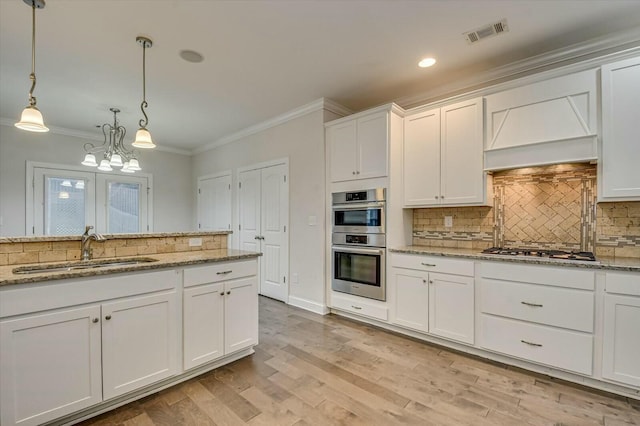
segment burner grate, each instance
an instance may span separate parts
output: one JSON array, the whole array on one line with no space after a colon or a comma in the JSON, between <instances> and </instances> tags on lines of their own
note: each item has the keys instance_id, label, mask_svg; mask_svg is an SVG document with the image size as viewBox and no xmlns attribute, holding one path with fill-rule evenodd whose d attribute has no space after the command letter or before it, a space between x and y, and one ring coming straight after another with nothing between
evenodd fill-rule
<instances>
[{"instance_id":1,"label":"burner grate","mask_svg":"<svg viewBox=\"0 0 640 426\"><path fill-rule=\"evenodd\" d=\"M590 261L596 261L595 255L591 252L568 251L556 250L535 249L517 248L513 248L491 247L482 251L483 254L491 254L507 256L518 256L537 257L555 259Z\"/></svg>"}]
</instances>

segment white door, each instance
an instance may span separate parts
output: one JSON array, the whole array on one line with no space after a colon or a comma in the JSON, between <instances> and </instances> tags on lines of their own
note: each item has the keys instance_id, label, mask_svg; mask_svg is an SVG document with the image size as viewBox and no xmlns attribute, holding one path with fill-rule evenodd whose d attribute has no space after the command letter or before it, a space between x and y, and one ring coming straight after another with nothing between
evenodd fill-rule
<instances>
[{"instance_id":1,"label":"white door","mask_svg":"<svg viewBox=\"0 0 640 426\"><path fill-rule=\"evenodd\" d=\"M394 314L393 324L424 332L428 332L429 307L429 297L428 274L417 271L394 268L393 278Z\"/></svg>"},{"instance_id":2,"label":"white door","mask_svg":"<svg viewBox=\"0 0 640 426\"><path fill-rule=\"evenodd\" d=\"M238 190L239 206L239 249L246 250L257 252L261 252L260 242L259 238L260 234L261 219L260 214L261 192L261 173L259 169L255 170L244 171L239 173L239 186Z\"/></svg>"},{"instance_id":3,"label":"white door","mask_svg":"<svg viewBox=\"0 0 640 426\"><path fill-rule=\"evenodd\" d=\"M285 164L266 168L262 170L261 208L261 224L260 239L263 256L261 260L260 273L261 280L260 287L260 294L286 302L288 298L288 285L287 281L288 269L288 233L286 228L288 221L288 188Z\"/></svg>"},{"instance_id":4,"label":"white door","mask_svg":"<svg viewBox=\"0 0 640 426\"><path fill-rule=\"evenodd\" d=\"M100 338L100 307L96 305L0 322L0 339L3 343L0 347L0 425L37 425L98 403L102 401Z\"/></svg>"},{"instance_id":5,"label":"white door","mask_svg":"<svg viewBox=\"0 0 640 426\"><path fill-rule=\"evenodd\" d=\"M603 377L633 386L640 386L640 363L639 359L640 349L640 332L637 327L640 322L640 297L605 294L605 296L602 371Z\"/></svg>"},{"instance_id":6,"label":"white door","mask_svg":"<svg viewBox=\"0 0 640 426\"><path fill-rule=\"evenodd\" d=\"M439 336L463 342L473 344L474 340L474 278L445 274L429 273L429 332Z\"/></svg>"},{"instance_id":7,"label":"white door","mask_svg":"<svg viewBox=\"0 0 640 426\"><path fill-rule=\"evenodd\" d=\"M214 360L224 355L224 306L225 294L224 283L212 284L184 289L183 298L184 316L183 327L184 357L183 361L184 369L186 370Z\"/></svg>"},{"instance_id":8,"label":"white door","mask_svg":"<svg viewBox=\"0 0 640 426\"><path fill-rule=\"evenodd\" d=\"M177 370L177 340L176 293L172 291L155 295L129 298L102 305L103 396L106 400L174 375Z\"/></svg>"},{"instance_id":9,"label":"white door","mask_svg":"<svg viewBox=\"0 0 640 426\"><path fill-rule=\"evenodd\" d=\"M224 309L225 317L225 335L224 339L225 345L225 354L229 354L249 347L258 343L258 301L256 285L256 276L234 280L225 284L225 305Z\"/></svg>"},{"instance_id":10,"label":"white door","mask_svg":"<svg viewBox=\"0 0 640 426\"><path fill-rule=\"evenodd\" d=\"M240 239L239 248L243 250L257 251L263 254L259 259L259 293L281 301L288 302L288 264L289 260L288 241L288 189L287 164L283 164L247 171L239 172L239 227Z\"/></svg>"},{"instance_id":11,"label":"white door","mask_svg":"<svg viewBox=\"0 0 640 426\"><path fill-rule=\"evenodd\" d=\"M222 230L231 230L231 174L214 177L198 179L198 229L203 231Z\"/></svg>"},{"instance_id":12,"label":"white door","mask_svg":"<svg viewBox=\"0 0 640 426\"><path fill-rule=\"evenodd\" d=\"M440 109L435 109L405 118L404 125L403 168L404 174L403 184L404 192L404 206L418 206L439 204L440 184Z\"/></svg>"}]
</instances>

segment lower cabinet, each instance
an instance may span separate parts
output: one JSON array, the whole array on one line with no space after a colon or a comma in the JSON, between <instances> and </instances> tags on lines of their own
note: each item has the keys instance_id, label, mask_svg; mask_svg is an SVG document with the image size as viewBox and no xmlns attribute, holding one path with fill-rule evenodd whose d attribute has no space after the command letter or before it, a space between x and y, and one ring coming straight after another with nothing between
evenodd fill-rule
<instances>
[{"instance_id":1,"label":"lower cabinet","mask_svg":"<svg viewBox=\"0 0 640 426\"><path fill-rule=\"evenodd\" d=\"M74 412L102 401L100 305L86 307L67 309L0 322L0 408L0 425L37 425Z\"/></svg>"},{"instance_id":2,"label":"lower cabinet","mask_svg":"<svg viewBox=\"0 0 640 426\"><path fill-rule=\"evenodd\" d=\"M438 258L415 255L393 254L391 271L393 310L392 323L404 327L465 343L474 344L474 293L473 262L469 261Z\"/></svg>"},{"instance_id":3,"label":"lower cabinet","mask_svg":"<svg viewBox=\"0 0 640 426\"><path fill-rule=\"evenodd\" d=\"M177 333L176 290L164 293L124 299L102 305L102 347L103 395L105 400L118 396L174 375L177 371L177 354L178 348Z\"/></svg>"},{"instance_id":4,"label":"lower cabinet","mask_svg":"<svg viewBox=\"0 0 640 426\"><path fill-rule=\"evenodd\" d=\"M602 370L602 374L604 378L629 385L640 387L640 332L638 327L640 323L640 275L636 275L617 273L606 273L606 293L604 297L604 320Z\"/></svg>"},{"instance_id":5,"label":"lower cabinet","mask_svg":"<svg viewBox=\"0 0 640 426\"><path fill-rule=\"evenodd\" d=\"M245 262L238 262L234 264L227 264L227 269L220 271L218 265L198 267L185 270L185 286L183 304L183 319L184 369L187 370L257 344L258 336L258 315L257 274L256 260ZM223 277L232 278L225 281L211 282L226 279Z\"/></svg>"}]
</instances>

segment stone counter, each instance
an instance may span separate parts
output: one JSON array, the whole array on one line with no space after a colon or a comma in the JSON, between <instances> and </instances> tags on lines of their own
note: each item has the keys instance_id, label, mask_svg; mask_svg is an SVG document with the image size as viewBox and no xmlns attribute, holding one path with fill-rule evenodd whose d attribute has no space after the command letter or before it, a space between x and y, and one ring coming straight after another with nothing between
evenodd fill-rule
<instances>
[{"instance_id":1,"label":"stone counter","mask_svg":"<svg viewBox=\"0 0 640 426\"><path fill-rule=\"evenodd\" d=\"M165 268L177 268L190 265L239 260L258 257L262 253L224 248L220 249L156 254L147 257L158 261L122 266L113 266L96 269L83 269L68 271L48 272L25 274L14 274L13 270L18 266L12 265L0 266L0 287L17 284L36 283L46 281L90 277L113 274ZM45 264L60 266L70 265L70 262L54 262ZM126 260L126 258L113 258L120 261Z\"/></svg>"},{"instance_id":2,"label":"stone counter","mask_svg":"<svg viewBox=\"0 0 640 426\"><path fill-rule=\"evenodd\" d=\"M640 272L640 258L611 257L603 256L597 256L597 262L579 261L521 256L508 256L484 254L478 249L446 248L441 248L421 246L405 246L403 247L389 248L388 252L438 256L466 258L468 259L509 262L567 267L598 269Z\"/></svg>"}]
</instances>

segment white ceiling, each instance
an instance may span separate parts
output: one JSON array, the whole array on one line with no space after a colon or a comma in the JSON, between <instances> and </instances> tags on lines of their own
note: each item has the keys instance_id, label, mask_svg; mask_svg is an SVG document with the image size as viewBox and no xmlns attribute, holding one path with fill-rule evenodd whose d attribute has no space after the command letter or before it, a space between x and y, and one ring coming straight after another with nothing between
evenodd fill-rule
<instances>
[{"instance_id":1,"label":"white ceiling","mask_svg":"<svg viewBox=\"0 0 640 426\"><path fill-rule=\"evenodd\" d=\"M131 138L141 117L139 106L142 95L142 49L135 41L137 34L151 37L155 45L147 51L147 94L150 131L158 145L190 151L325 96L355 111L388 102L401 100L515 61L587 40L640 27L640 0L496 0L412 0L238 1L170 0L47 0L46 9L37 11L37 85L35 94L48 126L101 134L94 125L111 121L110 106L122 109L120 117ZM0 0L0 116L4 121L17 119L28 98L30 64L31 9L21 0ZM508 20L510 32L469 46L461 34L504 18ZM205 55L204 63L187 63L177 55L181 49L193 49ZM438 64L426 70L415 66L423 56L436 56Z\"/></svg>"}]
</instances>

